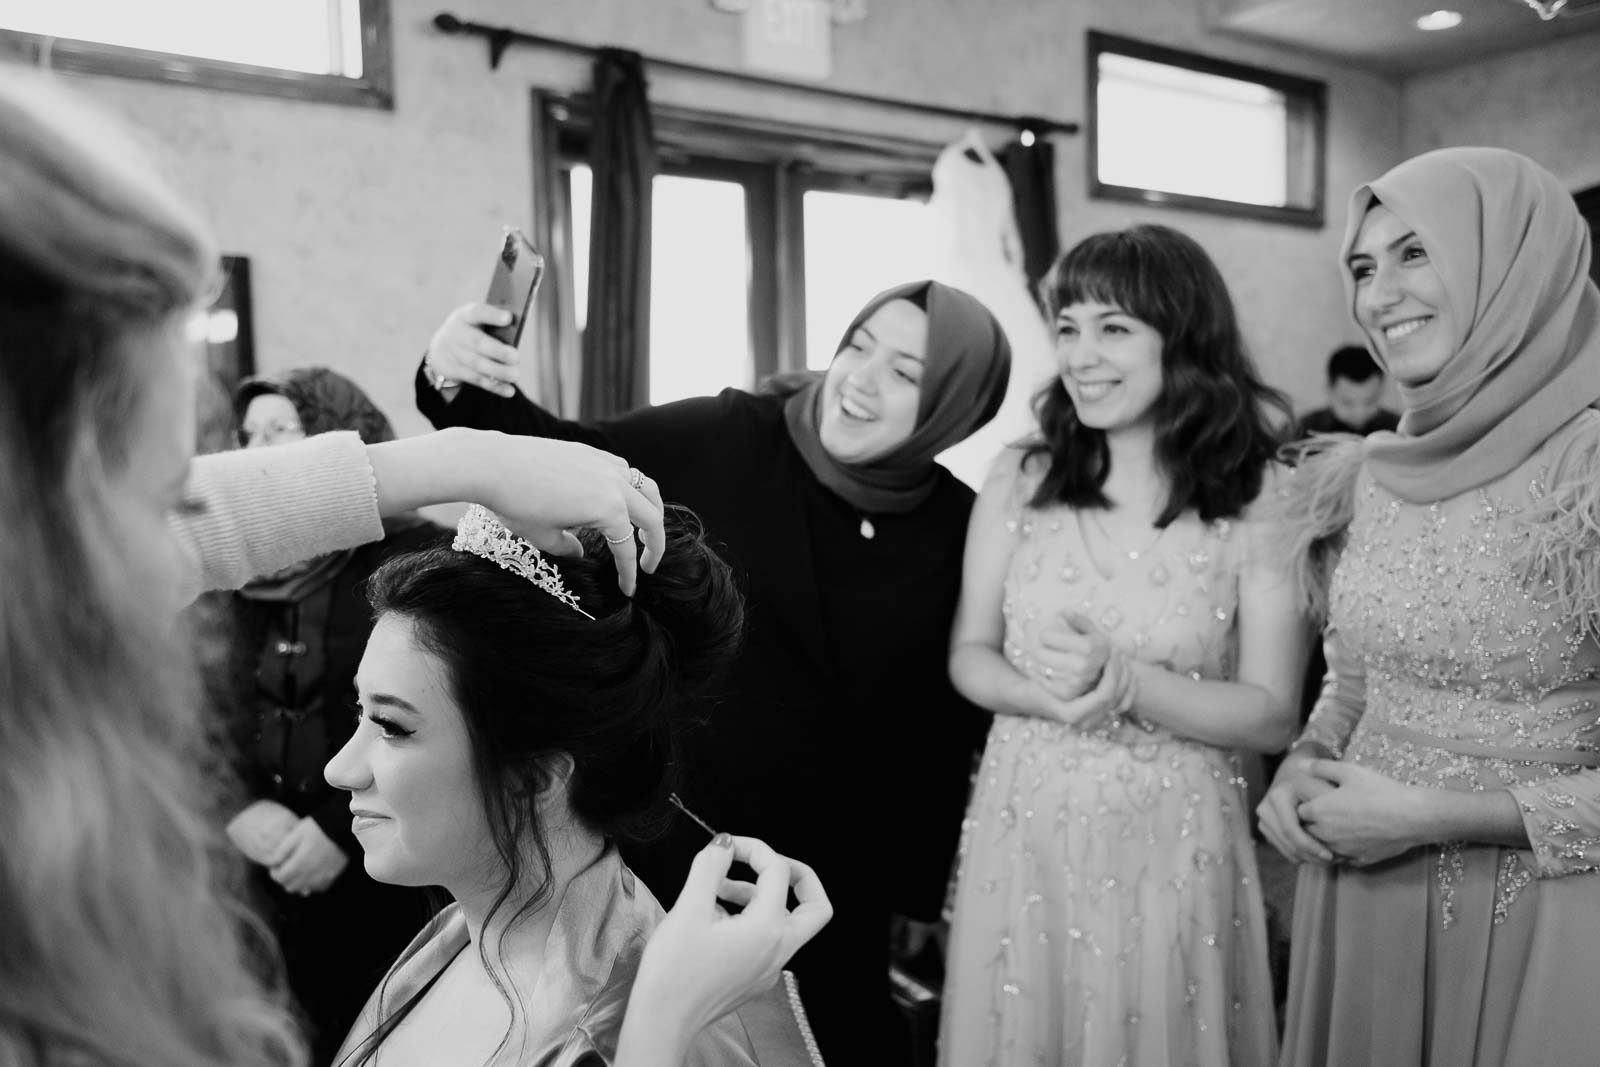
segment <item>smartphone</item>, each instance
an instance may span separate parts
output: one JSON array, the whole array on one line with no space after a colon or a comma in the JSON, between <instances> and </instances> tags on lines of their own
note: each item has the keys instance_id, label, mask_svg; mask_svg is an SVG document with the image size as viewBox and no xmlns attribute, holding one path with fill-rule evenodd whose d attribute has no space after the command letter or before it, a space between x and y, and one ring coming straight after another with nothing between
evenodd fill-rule
<instances>
[{"instance_id":1,"label":"smartphone","mask_svg":"<svg viewBox=\"0 0 1600 1067\"><path fill-rule=\"evenodd\" d=\"M543 258L524 234L516 228L506 227L486 298L486 303L510 312L514 318L508 325L501 327L486 327L484 332L514 347L518 345L533 297L542 279L545 267Z\"/></svg>"}]
</instances>

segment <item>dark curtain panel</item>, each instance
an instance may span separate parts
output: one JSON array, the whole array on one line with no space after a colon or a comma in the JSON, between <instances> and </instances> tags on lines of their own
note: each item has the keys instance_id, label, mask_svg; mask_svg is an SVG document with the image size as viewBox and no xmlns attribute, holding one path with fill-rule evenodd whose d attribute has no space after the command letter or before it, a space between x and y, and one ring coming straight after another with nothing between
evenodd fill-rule
<instances>
[{"instance_id":1,"label":"dark curtain panel","mask_svg":"<svg viewBox=\"0 0 1600 1067\"><path fill-rule=\"evenodd\" d=\"M598 51L594 68L594 116L590 152L593 180L588 305L582 348L582 385L579 417L584 421L602 418L649 403L649 326L651 259L652 181L657 171L656 150L642 61L637 53L608 48Z\"/></svg>"},{"instance_id":2,"label":"dark curtain panel","mask_svg":"<svg viewBox=\"0 0 1600 1067\"><path fill-rule=\"evenodd\" d=\"M1012 188L1015 214L1024 252L1025 265L1030 291L1036 293L1038 284L1048 271L1059 250L1055 184L1054 146L1040 137L1029 147L1014 139L998 155Z\"/></svg>"}]
</instances>

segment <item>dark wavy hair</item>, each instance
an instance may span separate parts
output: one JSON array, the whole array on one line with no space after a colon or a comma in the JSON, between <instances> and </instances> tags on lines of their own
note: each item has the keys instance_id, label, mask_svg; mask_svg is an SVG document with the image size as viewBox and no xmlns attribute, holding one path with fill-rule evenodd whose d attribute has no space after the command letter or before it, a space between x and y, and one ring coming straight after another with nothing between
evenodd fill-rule
<instances>
[{"instance_id":1,"label":"dark wavy hair","mask_svg":"<svg viewBox=\"0 0 1600 1067\"><path fill-rule=\"evenodd\" d=\"M563 753L573 760L567 797L574 814L588 827L613 838L645 839L663 830L676 775L677 730L714 696L718 680L737 653L743 636L744 604L730 569L709 544L697 518L684 508L668 507L666 551L654 575L640 572L634 598L623 596L602 534L583 533L584 557L550 558L591 619L489 560L443 547L397 556L378 568L367 591L375 614L402 616L414 626L418 643L445 665L448 688L466 722L476 783L506 880L489 913L491 917L515 895L522 897L512 921L547 901L550 853L531 799L549 783L549 757ZM387 1015L350 1057L363 1063L415 1004L414 999ZM517 1008L482 943L478 951L516 1018ZM542 870L526 870L530 844Z\"/></svg>"},{"instance_id":2,"label":"dark wavy hair","mask_svg":"<svg viewBox=\"0 0 1600 1067\"><path fill-rule=\"evenodd\" d=\"M1265 474L1292 420L1287 398L1261 381L1246 351L1226 284L1212 260L1190 236L1161 225L1145 225L1091 236L1060 256L1040 288L1051 320L1064 308L1083 301L1114 305L1155 329L1162 336L1162 391L1154 406L1155 460L1168 486L1168 498L1156 524L1163 528L1192 506L1204 521L1237 516L1259 494ZM1111 464L1105 432L1082 424L1059 376L1034 399L1041 437L1026 450L1025 462L1046 455L1050 464L1031 502L1036 508L1061 502L1077 507L1110 507L1104 488Z\"/></svg>"}]
</instances>

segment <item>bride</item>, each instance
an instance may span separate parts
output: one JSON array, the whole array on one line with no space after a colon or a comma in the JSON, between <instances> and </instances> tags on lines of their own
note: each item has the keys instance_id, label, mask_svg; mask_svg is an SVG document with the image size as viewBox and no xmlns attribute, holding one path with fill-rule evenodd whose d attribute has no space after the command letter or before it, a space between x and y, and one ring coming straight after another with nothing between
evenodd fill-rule
<instances>
[{"instance_id":1,"label":"bride","mask_svg":"<svg viewBox=\"0 0 1600 1067\"><path fill-rule=\"evenodd\" d=\"M454 900L422 931L376 990L335 1061L342 1064L610 1064L646 940L662 919L662 908L620 860L615 841L648 835L656 826L671 785L675 724L691 701L703 698L738 647L744 610L730 573L687 512L668 510L666 550L654 574L640 574L634 597L623 596L598 534L585 556L553 561L507 530L491 512L474 505L462 520L453 545L394 558L374 575L368 592L377 620L357 675L361 717L356 733L325 769L330 784L350 792L353 823L370 875L387 883L443 886ZM806 1061L801 1021L789 1016L758 1049L767 1028L731 1013L703 1029L687 1048L687 1063L724 1065ZM809 871L796 864L802 883L815 883Z\"/></svg>"}]
</instances>

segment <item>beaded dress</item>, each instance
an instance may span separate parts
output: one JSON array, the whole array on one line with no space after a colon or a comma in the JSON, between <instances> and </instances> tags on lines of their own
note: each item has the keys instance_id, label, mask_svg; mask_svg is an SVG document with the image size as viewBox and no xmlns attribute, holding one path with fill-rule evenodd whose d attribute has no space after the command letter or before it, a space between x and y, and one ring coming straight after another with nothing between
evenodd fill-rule
<instances>
[{"instance_id":1,"label":"beaded dress","mask_svg":"<svg viewBox=\"0 0 1600 1067\"><path fill-rule=\"evenodd\" d=\"M1132 721L1090 732L1040 719L996 715L963 829L941 1028L940 1063L954 1067L986 1065L1200 1065L1250 1067L1272 1063L1276 1047L1264 918L1237 759L1229 752ZM1237 579L1257 525L1248 521L1203 523L1189 512L1144 546L1113 546L1089 513L1062 506L1028 508L1032 478L1018 477L1008 524L1014 545L1004 592L1004 655L1022 670L1038 645L1039 633L1065 612L1079 612L1099 625L1123 652L1198 678L1229 679L1235 666Z\"/></svg>"},{"instance_id":2,"label":"beaded dress","mask_svg":"<svg viewBox=\"0 0 1600 1067\"><path fill-rule=\"evenodd\" d=\"M1600 1063L1600 1017L1592 1002L1600 978L1600 790L1600 650L1595 634L1594 590L1600 583L1600 510L1600 414L1589 410L1564 426L1520 466L1482 487L1430 505L1395 498L1362 468L1359 444L1342 444L1299 471L1311 483L1343 480L1354 493L1354 514L1329 592L1329 681L1303 736L1403 783L1447 790L1509 789L1519 802L1532 850L1461 844L1425 848L1367 868L1304 866L1297 889L1284 1065L1426 1064L1432 1067L1513 1064L1563 1065ZM1524 582L1524 562L1541 556L1573 564L1544 570L1560 577ZM1561 519L1540 510L1556 497L1588 502Z\"/></svg>"}]
</instances>

